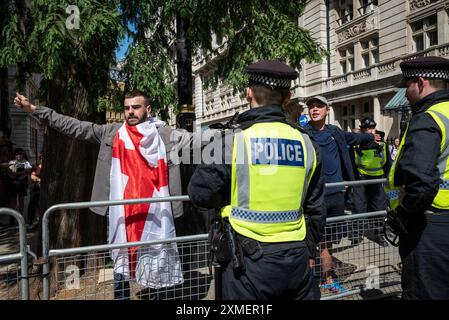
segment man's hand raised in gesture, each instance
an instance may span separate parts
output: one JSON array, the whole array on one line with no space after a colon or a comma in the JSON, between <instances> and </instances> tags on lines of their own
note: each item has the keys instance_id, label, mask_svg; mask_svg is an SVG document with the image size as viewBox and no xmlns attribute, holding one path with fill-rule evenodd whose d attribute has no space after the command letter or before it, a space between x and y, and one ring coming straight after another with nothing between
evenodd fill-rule
<instances>
[{"instance_id":1,"label":"man's hand raised in gesture","mask_svg":"<svg viewBox=\"0 0 449 320\"><path fill-rule=\"evenodd\" d=\"M30 103L28 99L24 96L16 92L16 96L14 99L14 105L20 109L29 113L33 112L36 110L36 106Z\"/></svg>"}]
</instances>

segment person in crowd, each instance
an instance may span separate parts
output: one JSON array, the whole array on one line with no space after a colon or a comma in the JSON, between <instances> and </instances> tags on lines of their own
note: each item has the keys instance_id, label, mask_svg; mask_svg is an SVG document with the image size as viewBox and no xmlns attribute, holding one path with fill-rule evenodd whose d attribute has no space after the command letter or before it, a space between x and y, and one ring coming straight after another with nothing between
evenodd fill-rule
<instances>
[{"instance_id":1,"label":"person in crowd","mask_svg":"<svg viewBox=\"0 0 449 320\"><path fill-rule=\"evenodd\" d=\"M400 66L403 78L400 86L406 87L406 96L410 103L412 111L412 117L402 138L399 149L388 176L388 192L390 203L390 211L387 217L388 226L399 236L399 252L402 263L402 298L408 300L449 299L449 278L446 273L449 262L449 100L449 60L441 57L426 56L401 62Z\"/></svg>"},{"instance_id":2,"label":"person in crowd","mask_svg":"<svg viewBox=\"0 0 449 320\"><path fill-rule=\"evenodd\" d=\"M392 161L393 159L393 162L396 158L397 154L399 148L400 140L399 138L394 138L393 142L394 143L389 145L389 149Z\"/></svg>"},{"instance_id":3,"label":"person in crowd","mask_svg":"<svg viewBox=\"0 0 449 320\"><path fill-rule=\"evenodd\" d=\"M391 158L386 144L382 140L378 143L373 141L354 146L350 150L355 169L355 175L357 180L364 180L381 179L387 177L391 164ZM353 213L362 213L386 210L387 204L386 196L383 183L371 184L353 187ZM357 242L361 241L364 234L383 247L389 246L384 237L381 225L353 224L353 240ZM360 128L362 133L376 133L376 122L370 117L365 117L361 122ZM364 232L365 226L369 232Z\"/></svg>"},{"instance_id":4,"label":"person in crowd","mask_svg":"<svg viewBox=\"0 0 449 320\"><path fill-rule=\"evenodd\" d=\"M358 145L364 143L372 142L376 139L380 140L381 138L370 133L358 133L346 132L334 125L326 124L326 118L330 111L330 107L327 99L322 96L316 96L306 100L310 121L304 128L309 135L315 140L322 149L323 159L323 164L326 183L349 181L353 181L355 179L349 153L348 146ZM346 290L337 279L333 271L331 250L333 244L339 243L347 230L340 226L327 228L325 238L322 244L321 256L322 280L322 287L337 293L343 292ZM326 210L326 216L329 218L344 215L345 203L345 193L346 191L344 187L336 187L332 188L326 188L325 193L324 202Z\"/></svg>"},{"instance_id":5,"label":"person in crowd","mask_svg":"<svg viewBox=\"0 0 449 320\"><path fill-rule=\"evenodd\" d=\"M34 105L24 96L17 93L13 103L20 109L30 113L53 128L71 137L100 145L91 199L93 201L156 197L181 195L181 178L179 164L174 161L178 156L178 152L185 145L190 143L191 136L184 130L173 130L163 122L151 116L151 108L150 97L142 91L132 90L125 93L124 106L125 122L100 125L62 115L47 107ZM114 263L114 295L116 299L130 299L130 280L134 279L141 285L152 289L157 297L166 288L183 283L183 278L176 244L167 244L154 249L141 250L137 247L111 250ZM174 218L180 217L183 213L182 202L162 202L109 207L109 241L112 244L149 240L157 240L176 237ZM92 207L91 211L104 216L108 212L108 207Z\"/></svg>"},{"instance_id":6,"label":"person in crowd","mask_svg":"<svg viewBox=\"0 0 449 320\"><path fill-rule=\"evenodd\" d=\"M40 190L42 171L43 156L41 153L38 157L38 161L32 172L30 177L31 179L30 198L28 206L28 213L27 217L28 221L28 225L30 229L34 229L34 222L36 215L39 220L40 218L40 209L39 205L40 195Z\"/></svg>"},{"instance_id":7,"label":"person in crowd","mask_svg":"<svg viewBox=\"0 0 449 320\"><path fill-rule=\"evenodd\" d=\"M31 164L27 160L26 154L22 148L18 148L14 150L14 159L9 162L8 165L10 181L7 191L9 196L10 202L10 207L16 210L23 215L24 213L24 199L28 193L28 179L32 169ZM11 218L11 224L14 224L14 219Z\"/></svg>"}]
</instances>

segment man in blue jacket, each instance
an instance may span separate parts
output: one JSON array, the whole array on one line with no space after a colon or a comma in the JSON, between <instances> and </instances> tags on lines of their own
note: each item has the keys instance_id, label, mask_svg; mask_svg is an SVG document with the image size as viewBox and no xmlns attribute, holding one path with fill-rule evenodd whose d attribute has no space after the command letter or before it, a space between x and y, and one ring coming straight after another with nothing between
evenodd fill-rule
<instances>
[{"instance_id":1,"label":"man in blue jacket","mask_svg":"<svg viewBox=\"0 0 449 320\"><path fill-rule=\"evenodd\" d=\"M318 143L322 150L323 162L326 183L347 181L351 181L355 180L353 168L348 149L348 146L357 145L374 141L376 136L372 134L354 133L346 132L334 125L326 124L326 118L330 110L328 100L322 96L316 96L306 101L308 109L309 116L311 120L304 128L309 135ZM333 243L339 243L344 234L343 230L337 230L337 228L332 228L332 230L327 230L321 253L323 279L322 287L330 290L336 293L344 292L345 288L335 279L332 273L332 257L329 250ZM344 215L345 203L345 187L338 188L325 188L325 201L327 217L332 217ZM375 140L380 140L378 135Z\"/></svg>"}]
</instances>

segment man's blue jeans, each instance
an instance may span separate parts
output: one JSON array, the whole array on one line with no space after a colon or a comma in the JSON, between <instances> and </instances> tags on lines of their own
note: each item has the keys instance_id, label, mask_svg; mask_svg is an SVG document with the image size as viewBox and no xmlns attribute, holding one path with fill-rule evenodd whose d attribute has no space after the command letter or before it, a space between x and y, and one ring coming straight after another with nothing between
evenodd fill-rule
<instances>
[{"instance_id":1,"label":"man's blue jeans","mask_svg":"<svg viewBox=\"0 0 449 320\"><path fill-rule=\"evenodd\" d=\"M128 280L125 280L125 278L122 274L118 273L114 273L114 299L117 300L129 300L130 298L130 285Z\"/></svg>"}]
</instances>

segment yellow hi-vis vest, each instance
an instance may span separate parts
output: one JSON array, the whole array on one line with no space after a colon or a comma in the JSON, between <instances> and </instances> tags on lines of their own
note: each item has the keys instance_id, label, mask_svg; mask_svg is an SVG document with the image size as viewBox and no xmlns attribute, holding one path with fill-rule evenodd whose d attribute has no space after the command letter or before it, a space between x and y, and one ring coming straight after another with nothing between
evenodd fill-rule
<instances>
[{"instance_id":1,"label":"yellow hi-vis vest","mask_svg":"<svg viewBox=\"0 0 449 320\"><path fill-rule=\"evenodd\" d=\"M442 182L439 186L439 190L433 201L432 205L433 207L445 210L449 210L449 135L448 137L449 129L449 102L443 102L430 107L426 112L432 117L439 127L442 133L442 137L440 149L441 154L440 155L437 166L439 171ZM389 175L388 182L386 189L390 200L390 208L395 209L399 204L398 198L400 187L395 186L394 181L394 177L396 166L402 155L402 149L408 129L408 127L401 141L396 158L392 165Z\"/></svg>"},{"instance_id":2,"label":"yellow hi-vis vest","mask_svg":"<svg viewBox=\"0 0 449 320\"><path fill-rule=\"evenodd\" d=\"M301 241L305 239L306 233L306 225L302 210L307 188L316 166L316 154L309 137L290 125L278 122L258 123L242 131L235 133L232 158L231 191L231 204L221 209L221 217L228 217L232 227L237 233L262 242L276 242Z\"/></svg>"},{"instance_id":3,"label":"yellow hi-vis vest","mask_svg":"<svg viewBox=\"0 0 449 320\"><path fill-rule=\"evenodd\" d=\"M440 178L442 182L439 186L439 190L433 201L432 206L441 209L445 210L449 209L449 139L449 102L444 102L435 105L429 108L426 113L430 114L435 121L438 125L442 133L442 137L440 149L441 154L440 155L437 166L440 174Z\"/></svg>"},{"instance_id":4,"label":"yellow hi-vis vest","mask_svg":"<svg viewBox=\"0 0 449 320\"><path fill-rule=\"evenodd\" d=\"M387 161L387 156L386 147L385 143L381 142L380 144L382 147L382 152L378 153L376 149L358 150L359 146L354 148L355 158L355 162L359 173L364 175L373 176L381 176L385 173L383 168Z\"/></svg>"},{"instance_id":5,"label":"yellow hi-vis vest","mask_svg":"<svg viewBox=\"0 0 449 320\"><path fill-rule=\"evenodd\" d=\"M397 208L399 204L399 193L402 187L399 187L394 184L394 178L396 166L400 159L402 155L403 146L408 130L408 125L401 140L395 160L393 162L388 175L387 183L384 189L386 190L387 196L389 200L389 207L393 210Z\"/></svg>"}]
</instances>

